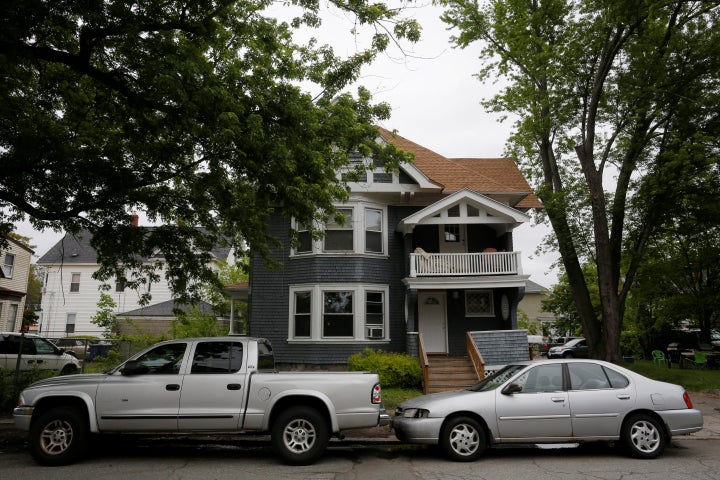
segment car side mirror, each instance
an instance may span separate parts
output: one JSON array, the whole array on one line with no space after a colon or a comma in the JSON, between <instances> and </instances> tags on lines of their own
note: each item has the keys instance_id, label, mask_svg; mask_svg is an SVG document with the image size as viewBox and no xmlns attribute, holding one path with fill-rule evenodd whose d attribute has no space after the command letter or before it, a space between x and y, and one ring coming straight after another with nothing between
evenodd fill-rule
<instances>
[{"instance_id":1,"label":"car side mirror","mask_svg":"<svg viewBox=\"0 0 720 480\"><path fill-rule=\"evenodd\" d=\"M510 395L516 393L522 392L522 385L516 383L512 383L508 385L502 390L502 394L506 395Z\"/></svg>"},{"instance_id":2,"label":"car side mirror","mask_svg":"<svg viewBox=\"0 0 720 480\"><path fill-rule=\"evenodd\" d=\"M125 363L121 370L121 374L125 376L130 376L135 375L144 374L149 372L149 368L136 360L132 360Z\"/></svg>"}]
</instances>

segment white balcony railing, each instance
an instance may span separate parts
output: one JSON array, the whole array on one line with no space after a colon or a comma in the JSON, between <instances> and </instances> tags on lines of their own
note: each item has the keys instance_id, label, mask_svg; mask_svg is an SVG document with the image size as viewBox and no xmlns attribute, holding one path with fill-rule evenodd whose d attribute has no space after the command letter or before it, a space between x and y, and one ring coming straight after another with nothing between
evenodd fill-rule
<instances>
[{"instance_id":1,"label":"white balcony railing","mask_svg":"<svg viewBox=\"0 0 720 480\"><path fill-rule=\"evenodd\" d=\"M429 276L473 276L517 274L521 274L521 252L484 252L480 253L410 253L410 277Z\"/></svg>"}]
</instances>

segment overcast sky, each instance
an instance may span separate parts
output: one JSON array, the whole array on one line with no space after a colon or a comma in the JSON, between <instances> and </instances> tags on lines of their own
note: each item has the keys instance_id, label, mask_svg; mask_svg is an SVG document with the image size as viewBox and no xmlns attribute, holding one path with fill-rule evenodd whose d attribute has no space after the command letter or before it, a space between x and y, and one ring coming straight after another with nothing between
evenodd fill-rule
<instances>
[{"instance_id":1,"label":"overcast sky","mask_svg":"<svg viewBox=\"0 0 720 480\"><path fill-rule=\"evenodd\" d=\"M451 34L439 18L440 8L428 5L411 10L423 27L423 41L406 49L407 56L397 49L390 49L389 53L379 56L374 64L366 68L359 82L372 92L374 100L390 103L393 117L380 123L385 128L398 131L400 135L449 158L495 158L503 156L505 143L510 134L511 122L500 123L498 115L488 114L481 105L481 100L490 98L499 87L480 83L473 75L480 69L479 45L461 51L451 47L449 40ZM556 282L557 272L549 268L557 256L535 256L534 251L548 229L544 226L525 225L514 232L515 248L523 252L523 270L535 282L549 288ZM311 32L333 46L338 54L352 54L368 40L368 34L362 34L354 38L349 32L351 21L339 12L332 12L327 15L321 32ZM37 248L36 255L43 255L62 235L52 232L35 232L25 223L17 226L17 233L31 237Z\"/></svg>"}]
</instances>

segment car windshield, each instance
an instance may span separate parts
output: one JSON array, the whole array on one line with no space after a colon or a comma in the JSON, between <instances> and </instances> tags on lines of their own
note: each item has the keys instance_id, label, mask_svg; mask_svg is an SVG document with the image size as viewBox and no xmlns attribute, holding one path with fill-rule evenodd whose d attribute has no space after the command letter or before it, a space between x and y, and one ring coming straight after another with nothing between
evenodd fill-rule
<instances>
[{"instance_id":1,"label":"car windshield","mask_svg":"<svg viewBox=\"0 0 720 480\"><path fill-rule=\"evenodd\" d=\"M485 378L466 390L477 392L494 390L504 383L510 378L525 367L525 365L509 365Z\"/></svg>"},{"instance_id":2,"label":"car windshield","mask_svg":"<svg viewBox=\"0 0 720 480\"><path fill-rule=\"evenodd\" d=\"M584 338L580 338L578 339L574 339L569 341L564 345L570 347L575 346L579 343L584 341Z\"/></svg>"}]
</instances>

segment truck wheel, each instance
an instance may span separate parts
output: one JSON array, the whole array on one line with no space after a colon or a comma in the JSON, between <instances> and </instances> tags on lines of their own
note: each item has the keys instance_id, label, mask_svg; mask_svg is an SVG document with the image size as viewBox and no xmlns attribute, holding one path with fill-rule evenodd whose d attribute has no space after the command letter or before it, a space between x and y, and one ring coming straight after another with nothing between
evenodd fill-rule
<instances>
[{"instance_id":1,"label":"truck wheel","mask_svg":"<svg viewBox=\"0 0 720 480\"><path fill-rule=\"evenodd\" d=\"M655 458L661 454L665 447L666 441L664 431L662 427L657 420L650 416L642 414L637 414L627 419L623 426L621 439L626 447L628 448L631 455L640 458L650 459Z\"/></svg>"},{"instance_id":2,"label":"truck wheel","mask_svg":"<svg viewBox=\"0 0 720 480\"><path fill-rule=\"evenodd\" d=\"M486 447L486 442L485 433L482 427L477 421L469 417L460 416L449 420L441 430L440 445L447 456L452 460L468 462L478 459L484 451Z\"/></svg>"},{"instance_id":3,"label":"truck wheel","mask_svg":"<svg viewBox=\"0 0 720 480\"><path fill-rule=\"evenodd\" d=\"M38 464L48 466L65 465L75 462L87 449L89 431L85 415L75 408L69 407L53 408L42 414L32 422L29 433L29 451Z\"/></svg>"},{"instance_id":4,"label":"truck wheel","mask_svg":"<svg viewBox=\"0 0 720 480\"><path fill-rule=\"evenodd\" d=\"M274 447L284 462L291 465L306 465L311 464L318 460L323 453L330 437L328 425L324 417L314 408L300 406L290 408L280 414L272 426L271 439Z\"/></svg>"}]
</instances>

